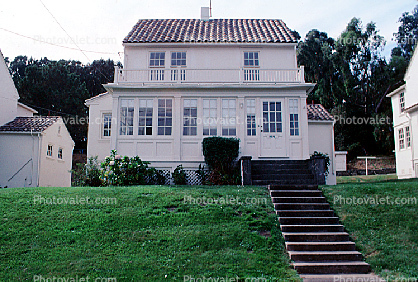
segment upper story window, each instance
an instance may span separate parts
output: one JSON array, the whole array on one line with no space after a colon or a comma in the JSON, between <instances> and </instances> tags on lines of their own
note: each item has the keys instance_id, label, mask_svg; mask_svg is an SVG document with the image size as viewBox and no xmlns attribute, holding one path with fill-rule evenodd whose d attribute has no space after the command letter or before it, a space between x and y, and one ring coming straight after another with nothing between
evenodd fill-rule
<instances>
[{"instance_id":1,"label":"upper story window","mask_svg":"<svg viewBox=\"0 0 418 282\"><path fill-rule=\"evenodd\" d=\"M185 67L186 65L186 52L172 52L171 55L171 66L174 67L179 67L177 66Z\"/></svg>"},{"instance_id":2,"label":"upper story window","mask_svg":"<svg viewBox=\"0 0 418 282\"><path fill-rule=\"evenodd\" d=\"M134 100L132 99L122 99L121 101L120 116L120 135L133 135L133 131L134 111Z\"/></svg>"},{"instance_id":3,"label":"upper story window","mask_svg":"<svg viewBox=\"0 0 418 282\"><path fill-rule=\"evenodd\" d=\"M255 99L251 99L247 100L247 135L250 136L255 136L256 134L256 114Z\"/></svg>"},{"instance_id":4,"label":"upper story window","mask_svg":"<svg viewBox=\"0 0 418 282\"><path fill-rule=\"evenodd\" d=\"M259 81L260 79L260 70L258 69L259 65L259 52L244 52L244 81Z\"/></svg>"},{"instance_id":5,"label":"upper story window","mask_svg":"<svg viewBox=\"0 0 418 282\"><path fill-rule=\"evenodd\" d=\"M165 67L165 52L151 52L150 55L150 67Z\"/></svg>"},{"instance_id":6,"label":"upper story window","mask_svg":"<svg viewBox=\"0 0 418 282\"><path fill-rule=\"evenodd\" d=\"M298 99L289 99L289 103L290 123L290 135L293 136L299 136L299 129L298 110Z\"/></svg>"},{"instance_id":7,"label":"upper story window","mask_svg":"<svg viewBox=\"0 0 418 282\"><path fill-rule=\"evenodd\" d=\"M139 118L138 125L138 135L152 135L152 127L153 105L153 100L151 99L140 99L139 102L139 107L138 114Z\"/></svg>"},{"instance_id":8,"label":"upper story window","mask_svg":"<svg viewBox=\"0 0 418 282\"><path fill-rule=\"evenodd\" d=\"M184 105L183 126L183 135L188 136L196 136L197 134L197 100L195 99L185 99L184 101Z\"/></svg>"},{"instance_id":9,"label":"upper story window","mask_svg":"<svg viewBox=\"0 0 418 282\"><path fill-rule=\"evenodd\" d=\"M111 126L112 114L110 113L107 113L103 114L103 128L102 133L103 137L107 137L111 136Z\"/></svg>"},{"instance_id":10,"label":"upper story window","mask_svg":"<svg viewBox=\"0 0 418 282\"><path fill-rule=\"evenodd\" d=\"M217 99L203 99L203 135L206 136L216 136L217 134L217 122L216 124L217 117Z\"/></svg>"},{"instance_id":11,"label":"upper story window","mask_svg":"<svg viewBox=\"0 0 418 282\"><path fill-rule=\"evenodd\" d=\"M47 156L52 157L53 147L52 145L48 145L47 150Z\"/></svg>"},{"instance_id":12,"label":"upper story window","mask_svg":"<svg viewBox=\"0 0 418 282\"><path fill-rule=\"evenodd\" d=\"M405 100L404 93L403 91L400 95L400 108L401 112L404 112L405 108Z\"/></svg>"},{"instance_id":13,"label":"upper story window","mask_svg":"<svg viewBox=\"0 0 418 282\"><path fill-rule=\"evenodd\" d=\"M225 136L236 136L236 100L234 99L222 99L222 135Z\"/></svg>"},{"instance_id":14,"label":"upper story window","mask_svg":"<svg viewBox=\"0 0 418 282\"><path fill-rule=\"evenodd\" d=\"M259 67L259 52L244 52L244 67Z\"/></svg>"},{"instance_id":15,"label":"upper story window","mask_svg":"<svg viewBox=\"0 0 418 282\"><path fill-rule=\"evenodd\" d=\"M60 148L58 150L58 156L57 154L58 159L61 159L62 161L63 157L63 150L64 149Z\"/></svg>"},{"instance_id":16,"label":"upper story window","mask_svg":"<svg viewBox=\"0 0 418 282\"><path fill-rule=\"evenodd\" d=\"M172 129L172 99L158 99L158 135L171 135Z\"/></svg>"}]
</instances>

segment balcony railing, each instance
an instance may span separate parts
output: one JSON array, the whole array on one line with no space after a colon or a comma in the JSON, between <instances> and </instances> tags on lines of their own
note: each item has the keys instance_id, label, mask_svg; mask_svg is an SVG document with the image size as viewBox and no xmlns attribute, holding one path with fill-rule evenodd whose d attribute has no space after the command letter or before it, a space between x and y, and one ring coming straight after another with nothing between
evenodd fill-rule
<instances>
[{"instance_id":1,"label":"balcony railing","mask_svg":"<svg viewBox=\"0 0 418 282\"><path fill-rule=\"evenodd\" d=\"M135 70L126 70L115 66L115 77L114 82L118 84L121 83L145 84L176 83L193 83L191 84L206 83L226 84L231 83L245 84L256 83L267 84L286 83L304 83L304 70L303 66L297 69L284 69L276 70L251 68L235 69L190 69L184 68L162 69L162 68Z\"/></svg>"}]
</instances>

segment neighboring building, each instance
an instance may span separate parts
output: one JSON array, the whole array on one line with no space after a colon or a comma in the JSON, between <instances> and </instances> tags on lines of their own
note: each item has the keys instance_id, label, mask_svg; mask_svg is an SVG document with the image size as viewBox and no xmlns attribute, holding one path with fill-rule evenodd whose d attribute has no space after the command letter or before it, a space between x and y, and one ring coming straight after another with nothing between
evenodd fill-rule
<instances>
[{"instance_id":1,"label":"neighboring building","mask_svg":"<svg viewBox=\"0 0 418 282\"><path fill-rule=\"evenodd\" d=\"M0 50L0 126L7 122L12 121L15 117L20 116L27 117L37 113L37 111L23 104L18 102L19 96L9 72L9 70L5 62L3 55Z\"/></svg>"},{"instance_id":2,"label":"neighboring building","mask_svg":"<svg viewBox=\"0 0 418 282\"><path fill-rule=\"evenodd\" d=\"M115 148L120 155L139 156L144 160L150 161L154 167L172 170L180 164L189 169L194 169L204 162L201 143L203 138L211 136L238 137L240 141L240 156L252 156L253 160L307 160L314 151L327 152L331 159L330 175L327 180L327 184L335 184L333 119L321 105L306 105L307 94L313 89L314 84L304 82L304 67L298 68L296 56L297 40L291 30L280 20L243 20L239 19L189 20L174 20L139 20L124 40L124 69L116 67L114 82L103 86L109 91L85 101L89 111L88 155L103 159Z\"/></svg>"},{"instance_id":3,"label":"neighboring building","mask_svg":"<svg viewBox=\"0 0 418 282\"><path fill-rule=\"evenodd\" d=\"M0 187L67 187L71 186L71 181L72 155L74 143L63 122L61 117L17 117L12 121L0 127L0 154L1 158L0 167Z\"/></svg>"},{"instance_id":4,"label":"neighboring building","mask_svg":"<svg viewBox=\"0 0 418 282\"><path fill-rule=\"evenodd\" d=\"M393 119L396 161L396 169L398 178L418 178L418 53L418 48L416 48L404 78L405 84L386 96L391 98L393 111Z\"/></svg>"},{"instance_id":5,"label":"neighboring building","mask_svg":"<svg viewBox=\"0 0 418 282\"><path fill-rule=\"evenodd\" d=\"M31 108L19 102L19 96L4 60L3 56L0 51L0 188L5 187L30 187L45 186L66 187L71 186L71 177L72 155L74 144L61 118L59 117L33 117L37 112Z\"/></svg>"}]
</instances>

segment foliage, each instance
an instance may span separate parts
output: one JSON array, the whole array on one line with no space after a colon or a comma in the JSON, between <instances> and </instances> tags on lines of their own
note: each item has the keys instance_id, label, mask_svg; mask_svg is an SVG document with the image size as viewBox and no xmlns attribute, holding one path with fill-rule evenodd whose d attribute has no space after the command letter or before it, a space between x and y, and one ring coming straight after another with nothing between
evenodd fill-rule
<instances>
[{"instance_id":1,"label":"foliage","mask_svg":"<svg viewBox=\"0 0 418 282\"><path fill-rule=\"evenodd\" d=\"M405 58L408 63L411 58L415 47L417 43L418 35L418 7L417 5L411 13L407 12L403 14L399 20L401 24L398 29L398 32L394 34L397 40L399 49L398 51L402 52L399 55Z\"/></svg>"},{"instance_id":2,"label":"foliage","mask_svg":"<svg viewBox=\"0 0 418 282\"><path fill-rule=\"evenodd\" d=\"M103 185L103 181L101 178L101 171L97 156L89 157L86 164L82 163L77 163L75 169L71 171L73 180L72 186L84 186L99 187Z\"/></svg>"},{"instance_id":3,"label":"foliage","mask_svg":"<svg viewBox=\"0 0 418 282\"><path fill-rule=\"evenodd\" d=\"M176 185L186 185L187 183L187 176L185 171L184 170L182 165L178 165L172 174L172 176L173 180Z\"/></svg>"},{"instance_id":4,"label":"foliage","mask_svg":"<svg viewBox=\"0 0 418 282\"><path fill-rule=\"evenodd\" d=\"M208 165L211 171L209 177L209 181L213 184L217 185L230 184L239 184L240 175L240 171L237 165L237 159L239 155L239 139L235 138L213 137L207 137L202 141L203 149L203 154L205 158L205 161Z\"/></svg>"},{"instance_id":5,"label":"foliage","mask_svg":"<svg viewBox=\"0 0 418 282\"><path fill-rule=\"evenodd\" d=\"M325 173L326 177L329 173L330 159L330 158L328 154L315 151L314 152L311 156L311 158L319 157L324 158L326 167Z\"/></svg>"},{"instance_id":6,"label":"foliage","mask_svg":"<svg viewBox=\"0 0 418 282\"><path fill-rule=\"evenodd\" d=\"M105 158L101 165L102 169L102 177L106 185L122 186L133 185L140 185L146 183L146 179L148 167L149 162L144 162L137 156L130 158L127 156L123 156L117 155L116 150L112 150L111 155Z\"/></svg>"},{"instance_id":7,"label":"foliage","mask_svg":"<svg viewBox=\"0 0 418 282\"><path fill-rule=\"evenodd\" d=\"M113 81L114 71L114 62L111 60L96 60L89 64L85 65L78 61L66 60L52 61L45 58L38 60L24 56L17 56L9 65L9 69L20 96L20 102L28 105L36 109L40 115L59 115L65 117L66 125L72 137L76 144L76 148L86 148L87 126L87 108L84 104L85 100L106 91L102 85Z\"/></svg>"},{"instance_id":8,"label":"foliage","mask_svg":"<svg viewBox=\"0 0 418 282\"><path fill-rule=\"evenodd\" d=\"M197 174L202 184L206 184L207 174L207 173L204 168L205 167L200 164L199 163L199 167L197 171L196 169L196 174Z\"/></svg>"},{"instance_id":9,"label":"foliage","mask_svg":"<svg viewBox=\"0 0 418 282\"><path fill-rule=\"evenodd\" d=\"M147 171L147 182L148 184L165 185L166 183L166 178L162 171L160 170L158 170L152 167L149 167Z\"/></svg>"}]
</instances>

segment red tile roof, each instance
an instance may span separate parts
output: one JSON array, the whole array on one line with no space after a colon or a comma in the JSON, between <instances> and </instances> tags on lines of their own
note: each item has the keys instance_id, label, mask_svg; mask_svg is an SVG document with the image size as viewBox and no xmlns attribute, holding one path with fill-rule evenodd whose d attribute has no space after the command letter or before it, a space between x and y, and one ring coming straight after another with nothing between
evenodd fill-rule
<instances>
[{"instance_id":1,"label":"red tile roof","mask_svg":"<svg viewBox=\"0 0 418 282\"><path fill-rule=\"evenodd\" d=\"M34 117L17 117L12 121L0 127L0 132L37 132L42 132L48 128L60 118L59 116L55 116L43 117L38 116Z\"/></svg>"},{"instance_id":2,"label":"red tile roof","mask_svg":"<svg viewBox=\"0 0 418 282\"><path fill-rule=\"evenodd\" d=\"M207 21L196 19L169 19L151 20L139 20L128 35L124 39L123 43L182 43L195 42L252 43L296 43L297 39L291 31L282 20L266 19L215 19Z\"/></svg>"},{"instance_id":3,"label":"red tile roof","mask_svg":"<svg viewBox=\"0 0 418 282\"><path fill-rule=\"evenodd\" d=\"M308 120L328 121L333 121L334 119L332 115L320 104L310 104L308 105L307 106L308 116Z\"/></svg>"}]
</instances>

